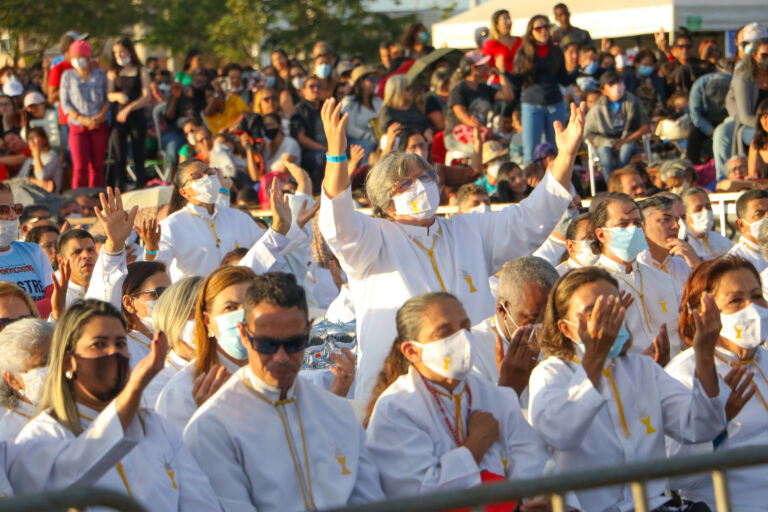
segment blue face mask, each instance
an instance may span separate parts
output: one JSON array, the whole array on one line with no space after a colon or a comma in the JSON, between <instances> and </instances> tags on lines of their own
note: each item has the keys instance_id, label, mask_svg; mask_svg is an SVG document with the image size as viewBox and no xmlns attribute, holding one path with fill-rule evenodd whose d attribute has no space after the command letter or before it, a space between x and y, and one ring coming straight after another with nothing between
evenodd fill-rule
<instances>
[{"instance_id":1,"label":"blue face mask","mask_svg":"<svg viewBox=\"0 0 768 512\"><path fill-rule=\"evenodd\" d=\"M594 75L595 73L598 69L598 63L597 61L593 61L583 68L583 73L587 75Z\"/></svg>"},{"instance_id":2,"label":"blue face mask","mask_svg":"<svg viewBox=\"0 0 768 512\"><path fill-rule=\"evenodd\" d=\"M618 332L615 340L606 357L606 362L618 356L629 339L629 333L624 324L622 324ZM581 340L575 342L584 353L586 351L586 347ZM563 320L570 325L579 325L567 320Z\"/></svg>"},{"instance_id":3,"label":"blue face mask","mask_svg":"<svg viewBox=\"0 0 768 512\"><path fill-rule=\"evenodd\" d=\"M747 56L751 54L753 47L753 43L749 43L744 46L744 54Z\"/></svg>"},{"instance_id":4,"label":"blue face mask","mask_svg":"<svg viewBox=\"0 0 768 512\"><path fill-rule=\"evenodd\" d=\"M638 75L642 77L646 77L651 75L652 74L654 70L653 66L651 66L639 65L637 71Z\"/></svg>"},{"instance_id":5,"label":"blue face mask","mask_svg":"<svg viewBox=\"0 0 768 512\"><path fill-rule=\"evenodd\" d=\"M611 233L611 238L608 246L615 255L625 262L630 262L634 261L639 253L648 248L645 236L643 230L636 226L629 226L627 227L603 228L603 230Z\"/></svg>"},{"instance_id":6,"label":"blue face mask","mask_svg":"<svg viewBox=\"0 0 768 512\"><path fill-rule=\"evenodd\" d=\"M324 79L328 78L331 73L331 66L328 64L318 64L315 68L315 72L318 77Z\"/></svg>"},{"instance_id":7,"label":"blue face mask","mask_svg":"<svg viewBox=\"0 0 768 512\"><path fill-rule=\"evenodd\" d=\"M218 328L219 335L216 340L219 347L228 355L234 359L243 360L248 359L248 353L242 343L237 323L244 322L244 309L239 310L216 316L214 319Z\"/></svg>"},{"instance_id":8,"label":"blue face mask","mask_svg":"<svg viewBox=\"0 0 768 512\"><path fill-rule=\"evenodd\" d=\"M273 76L268 76L266 82L266 87L269 88L274 88L276 82L276 78Z\"/></svg>"}]
</instances>

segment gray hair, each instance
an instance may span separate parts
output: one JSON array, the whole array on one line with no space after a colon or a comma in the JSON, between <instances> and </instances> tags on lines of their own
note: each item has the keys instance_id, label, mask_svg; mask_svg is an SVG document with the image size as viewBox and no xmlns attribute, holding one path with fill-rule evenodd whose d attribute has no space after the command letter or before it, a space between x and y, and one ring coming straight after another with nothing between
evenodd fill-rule
<instances>
[{"instance_id":1,"label":"gray hair","mask_svg":"<svg viewBox=\"0 0 768 512\"><path fill-rule=\"evenodd\" d=\"M763 222L760 227L758 238L759 245L761 254L764 258L768 259L768 222Z\"/></svg>"},{"instance_id":2,"label":"gray hair","mask_svg":"<svg viewBox=\"0 0 768 512\"><path fill-rule=\"evenodd\" d=\"M188 276L173 283L159 298L152 314L152 323L155 329L162 331L166 334L170 346L174 349L180 338L185 324L193 312L198 294L202 286L203 278L199 276Z\"/></svg>"},{"instance_id":3,"label":"gray hair","mask_svg":"<svg viewBox=\"0 0 768 512\"><path fill-rule=\"evenodd\" d=\"M6 371L15 374L23 373L26 364L30 357L43 351L49 352L54 330L53 324L34 318L26 318L13 322L0 332L0 375ZM18 398L14 390L4 378L0 378L0 406L12 408L16 405Z\"/></svg>"},{"instance_id":4,"label":"gray hair","mask_svg":"<svg viewBox=\"0 0 768 512\"><path fill-rule=\"evenodd\" d=\"M671 178L679 178L684 180L689 177L689 172L690 162L683 159L675 159L663 162L659 170L659 179L664 183Z\"/></svg>"},{"instance_id":5,"label":"gray hair","mask_svg":"<svg viewBox=\"0 0 768 512\"><path fill-rule=\"evenodd\" d=\"M417 165L425 170L432 169L431 165L417 154L397 151L392 151L383 156L373 167L369 172L366 179L366 192L371 204L374 216L384 218L390 218L387 213L392 201L392 190L400 181L409 176L413 165Z\"/></svg>"},{"instance_id":6,"label":"gray hair","mask_svg":"<svg viewBox=\"0 0 768 512\"><path fill-rule=\"evenodd\" d=\"M691 187L682 192L680 198L684 205L687 211L689 201L690 203L691 198L697 195L702 194L708 197L708 192L704 189L700 187L696 186L697 187Z\"/></svg>"},{"instance_id":7,"label":"gray hair","mask_svg":"<svg viewBox=\"0 0 768 512\"><path fill-rule=\"evenodd\" d=\"M499 301L504 300L512 303L516 301L516 297L521 296L523 286L527 283L537 284L548 291L553 287L559 276L555 268L547 261L539 257L529 255L514 259L504 264L500 273L497 295Z\"/></svg>"},{"instance_id":8,"label":"gray hair","mask_svg":"<svg viewBox=\"0 0 768 512\"><path fill-rule=\"evenodd\" d=\"M747 156L745 155L732 155L726 162L726 168L729 172L730 170L730 164L735 161L740 161L742 160L746 162L747 160Z\"/></svg>"}]
</instances>

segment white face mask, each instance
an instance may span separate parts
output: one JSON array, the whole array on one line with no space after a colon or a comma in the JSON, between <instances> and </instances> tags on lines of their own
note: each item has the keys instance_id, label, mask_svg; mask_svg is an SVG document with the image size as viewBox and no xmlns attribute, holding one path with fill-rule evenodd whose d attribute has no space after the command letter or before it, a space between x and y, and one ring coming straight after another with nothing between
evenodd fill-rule
<instances>
[{"instance_id":1,"label":"white face mask","mask_svg":"<svg viewBox=\"0 0 768 512\"><path fill-rule=\"evenodd\" d=\"M593 266L599 258L599 254L594 254L592 250L592 240L583 240L581 241L574 241L574 257L577 262L583 266Z\"/></svg>"},{"instance_id":2,"label":"white face mask","mask_svg":"<svg viewBox=\"0 0 768 512\"><path fill-rule=\"evenodd\" d=\"M763 217L763 218L752 223L751 224L744 221L749 227L750 229L750 234L756 239L758 239L759 235L760 228L763 223L766 219L766 217Z\"/></svg>"},{"instance_id":3,"label":"white face mask","mask_svg":"<svg viewBox=\"0 0 768 512\"><path fill-rule=\"evenodd\" d=\"M13 242L17 240L18 234L18 229L19 225L18 220L0 220L0 247L8 247Z\"/></svg>"},{"instance_id":4,"label":"white face mask","mask_svg":"<svg viewBox=\"0 0 768 512\"><path fill-rule=\"evenodd\" d=\"M500 161L495 161L488 164L487 171L488 176L489 176L495 179L498 176L500 169L504 162Z\"/></svg>"},{"instance_id":5,"label":"white face mask","mask_svg":"<svg viewBox=\"0 0 768 512\"><path fill-rule=\"evenodd\" d=\"M73 67L77 70L84 70L88 68L89 66L89 59L85 57L79 57L72 59L71 63Z\"/></svg>"},{"instance_id":6,"label":"white face mask","mask_svg":"<svg viewBox=\"0 0 768 512\"><path fill-rule=\"evenodd\" d=\"M754 348L761 344L768 336L768 309L752 303L750 305L734 313L730 314L721 313L721 336L731 341L742 348L749 349Z\"/></svg>"},{"instance_id":7,"label":"white face mask","mask_svg":"<svg viewBox=\"0 0 768 512\"><path fill-rule=\"evenodd\" d=\"M181 333L181 340L188 344L188 346L195 347L194 337L195 325L195 320L193 319L187 321L184 326Z\"/></svg>"},{"instance_id":8,"label":"white face mask","mask_svg":"<svg viewBox=\"0 0 768 512\"><path fill-rule=\"evenodd\" d=\"M196 142L193 131L186 135L188 136L186 138L188 144L194 147L196 144Z\"/></svg>"},{"instance_id":9,"label":"white face mask","mask_svg":"<svg viewBox=\"0 0 768 512\"><path fill-rule=\"evenodd\" d=\"M132 57L129 56L122 58L116 58L116 61L119 66L123 67L127 65L131 62L131 58Z\"/></svg>"},{"instance_id":10,"label":"white face mask","mask_svg":"<svg viewBox=\"0 0 768 512\"><path fill-rule=\"evenodd\" d=\"M434 217L440 202L440 196L436 182L423 183L420 179L416 179L412 185L402 193L393 198L395 210L398 215L409 216L416 219L428 219Z\"/></svg>"},{"instance_id":11,"label":"white face mask","mask_svg":"<svg viewBox=\"0 0 768 512\"><path fill-rule=\"evenodd\" d=\"M152 321L152 314L155 306L158 300L145 301L141 300L145 306L147 310L147 314L145 317L141 317L140 320L145 327L151 332L154 332Z\"/></svg>"},{"instance_id":12,"label":"white face mask","mask_svg":"<svg viewBox=\"0 0 768 512\"><path fill-rule=\"evenodd\" d=\"M501 306L505 313L505 317L503 321L507 329L512 335L520 328L504 304L500 303ZM502 331L498 321L499 317L497 313L496 318L496 326L495 324L496 331L502 339L505 348L509 345L510 341L504 334ZM541 330L543 326L542 322L533 324L526 324L532 326L533 328L528 340L529 343ZM511 321L515 329L511 329L507 323L507 318Z\"/></svg>"},{"instance_id":13,"label":"white face mask","mask_svg":"<svg viewBox=\"0 0 768 512\"><path fill-rule=\"evenodd\" d=\"M421 344L413 341L409 343L422 349L421 358L422 363L433 372L446 378L462 380L468 376L471 370L471 345L472 333L464 328L447 337L427 344Z\"/></svg>"},{"instance_id":14,"label":"white face mask","mask_svg":"<svg viewBox=\"0 0 768 512\"><path fill-rule=\"evenodd\" d=\"M685 239L687 235L687 227L684 220L680 217L678 220L678 231L677 238L680 240L685 240Z\"/></svg>"},{"instance_id":15,"label":"white face mask","mask_svg":"<svg viewBox=\"0 0 768 512\"><path fill-rule=\"evenodd\" d=\"M712 210L706 209L690 215L691 224L690 227L696 234L702 235L710 232L714 225L714 214Z\"/></svg>"},{"instance_id":16,"label":"white face mask","mask_svg":"<svg viewBox=\"0 0 768 512\"><path fill-rule=\"evenodd\" d=\"M303 77L295 77L291 79L291 83L296 90L300 90L302 89L305 78Z\"/></svg>"},{"instance_id":17,"label":"white face mask","mask_svg":"<svg viewBox=\"0 0 768 512\"><path fill-rule=\"evenodd\" d=\"M37 405L42 397L44 386L48 371L48 366L35 368L19 375L25 387L24 391L20 390L27 399L35 405Z\"/></svg>"},{"instance_id":18,"label":"white face mask","mask_svg":"<svg viewBox=\"0 0 768 512\"><path fill-rule=\"evenodd\" d=\"M470 213L486 213L491 211L490 205L486 203L481 203L474 207L469 210Z\"/></svg>"},{"instance_id":19,"label":"white face mask","mask_svg":"<svg viewBox=\"0 0 768 512\"><path fill-rule=\"evenodd\" d=\"M214 174L215 175L206 175L199 179L190 182L187 186L193 190L195 194L194 199L205 204L215 204L216 200L218 197L221 186L218 176Z\"/></svg>"}]
</instances>

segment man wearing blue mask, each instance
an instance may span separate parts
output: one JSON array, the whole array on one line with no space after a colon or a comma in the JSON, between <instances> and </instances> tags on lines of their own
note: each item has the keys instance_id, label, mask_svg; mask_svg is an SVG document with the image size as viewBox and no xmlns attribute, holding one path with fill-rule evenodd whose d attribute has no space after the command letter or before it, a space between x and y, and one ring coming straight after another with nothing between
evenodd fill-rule
<instances>
[{"instance_id":1,"label":"man wearing blue mask","mask_svg":"<svg viewBox=\"0 0 768 512\"><path fill-rule=\"evenodd\" d=\"M626 92L624 83L614 70L609 70L600 75L600 88L602 95L586 115L585 136L596 150L604 176L607 180L614 168L620 168L626 166L634 155L640 151L639 141L645 134L650 132L650 125L648 115L640 100L630 93Z\"/></svg>"},{"instance_id":2,"label":"man wearing blue mask","mask_svg":"<svg viewBox=\"0 0 768 512\"><path fill-rule=\"evenodd\" d=\"M643 219L640 209L630 197L620 193L609 193L593 212L593 221L595 228L595 247L601 254L596 265L607 270L617 279L620 290L634 299L626 313L626 325L635 340L630 352L647 354L663 365L669 360L670 348L674 354L680 352L680 342L677 328L681 291L676 288L668 275L657 269L637 261L638 254L649 248L643 230Z\"/></svg>"}]
</instances>

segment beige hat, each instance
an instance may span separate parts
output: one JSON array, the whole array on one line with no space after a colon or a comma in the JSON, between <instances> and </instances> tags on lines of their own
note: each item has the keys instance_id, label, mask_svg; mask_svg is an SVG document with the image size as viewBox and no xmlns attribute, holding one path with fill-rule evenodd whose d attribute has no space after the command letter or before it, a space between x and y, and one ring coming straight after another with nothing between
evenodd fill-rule
<instances>
[{"instance_id":1,"label":"beige hat","mask_svg":"<svg viewBox=\"0 0 768 512\"><path fill-rule=\"evenodd\" d=\"M493 160L499 157L509 155L509 148L504 146L500 142L495 140L483 142L482 153L482 164L484 165Z\"/></svg>"},{"instance_id":2,"label":"beige hat","mask_svg":"<svg viewBox=\"0 0 768 512\"><path fill-rule=\"evenodd\" d=\"M365 76L370 74L377 73L377 67L370 65L362 65L355 67L351 74L350 79L350 84L353 85L361 78Z\"/></svg>"},{"instance_id":3,"label":"beige hat","mask_svg":"<svg viewBox=\"0 0 768 512\"><path fill-rule=\"evenodd\" d=\"M32 105L39 104L43 104L46 102L45 99L41 93L37 91L31 91L26 94L23 104L25 108L26 108Z\"/></svg>"}]
</instances>

